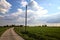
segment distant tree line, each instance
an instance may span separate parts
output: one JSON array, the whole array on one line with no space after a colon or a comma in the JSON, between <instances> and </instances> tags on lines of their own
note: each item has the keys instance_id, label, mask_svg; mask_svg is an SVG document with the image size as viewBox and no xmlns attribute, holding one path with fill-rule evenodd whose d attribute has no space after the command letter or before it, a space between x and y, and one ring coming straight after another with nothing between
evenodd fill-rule
<instances>
[{"instance_id":1,"label":"distant tree line","mask_svg":"<svg viewBox=\"0 0 60 40\"><path fill-rule=\"evenodd\" d=\"M6 25L4 26L0 26L1 27L24 27L24 25Z\"/></svg>"},{"instance_id":2,"label":"distant tree line","mask_svg":"<svg viewBox=\"0 0 60 40\"><path fill-rule=\"evenodd\" d=\"M26 27L23 25L6 25L4 26L0 26L1 27ZM36 27L47 27L47 25L43 25L41 26L33 26ZM31 26L26 26L29 27Z\"/></svg>"},{"instance_id":3,"label":"distant tree line","mask_svg":"<svg viewBox=\"0 0 60 40\"><path fill-rule=\"evenodd\" d=\"M47 27L47 25L43 25L41 26L37 26L40 27Z\"/></svg>"}]
</instances>

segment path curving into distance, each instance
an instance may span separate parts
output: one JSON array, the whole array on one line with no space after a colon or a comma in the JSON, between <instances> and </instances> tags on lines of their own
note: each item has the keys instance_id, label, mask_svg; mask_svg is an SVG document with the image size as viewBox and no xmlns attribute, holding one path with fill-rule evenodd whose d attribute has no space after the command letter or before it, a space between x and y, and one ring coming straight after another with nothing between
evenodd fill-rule
<instances>
[{"instance_id":1,"label":"path curving into distance","mask_svg":"<svg viewBox=\"0 0 60 40\"><path fill-rule=\"evenodd\" d=\"M2 34L2 37L1 35L0 40L25 40L17 34L16 33L13 29L15 28L11 28L7 30Z\"/></svg>"}]
</instances>

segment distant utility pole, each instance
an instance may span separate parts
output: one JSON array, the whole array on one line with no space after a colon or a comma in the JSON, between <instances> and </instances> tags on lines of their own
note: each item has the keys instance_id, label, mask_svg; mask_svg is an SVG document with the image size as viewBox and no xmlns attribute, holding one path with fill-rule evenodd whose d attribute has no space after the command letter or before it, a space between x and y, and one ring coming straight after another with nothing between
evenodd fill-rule
<instances>
[{"instance_id":1,"label":"distant utility pole","mask_svg":"<svg viewBox=\"0 0 60 40\"><path fill-rule=\"evenodd\" d=\"M30 3L29 2L27 6L26 4L26 8L25 19L25 33L27 30L26 31L27 25L27 8L29 4L31 4L31 1ZM32 2L33 2L33 1L32 0Z\"/></svg>"},{"instance_id":2,"label":"distant utility pole","mask_svg":"<svg viewBox=\"0 0 60 40\"><path fill-rule=\"evenodd\" d=\"M26 4L26 8L25 19L25 31L26 33L27 21L27 6Z\"/></svg>"}]
</instances>

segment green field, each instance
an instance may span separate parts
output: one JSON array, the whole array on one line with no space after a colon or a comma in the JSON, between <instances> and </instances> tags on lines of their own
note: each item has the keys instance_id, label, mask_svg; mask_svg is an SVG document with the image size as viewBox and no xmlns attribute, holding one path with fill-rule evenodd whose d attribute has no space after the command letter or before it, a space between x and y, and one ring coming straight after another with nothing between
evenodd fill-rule
<instances>
[{"instance_id":1,"label":"green field","mask_svg":"<svg viewBox=\"0 0 60 40\"><path fill-rule=\"evenodd\" d=\"M8 27L0 27L0 37L2 35L4 31L8 29Z\"/></svg>"},{"instance_id":2,"label":"green field","mask_svg":"<svg viewBox=\"0 0 60 40\"><path fill-rule=\"evenodd\" d=\"M60 40L60 27L29 27L28 26L27 31L28 32L24 33L25 30L24 27L15 27L15 29L14 29L17 33L18 34L24 38L26 40Z\"/></svg>"}]
</instances>

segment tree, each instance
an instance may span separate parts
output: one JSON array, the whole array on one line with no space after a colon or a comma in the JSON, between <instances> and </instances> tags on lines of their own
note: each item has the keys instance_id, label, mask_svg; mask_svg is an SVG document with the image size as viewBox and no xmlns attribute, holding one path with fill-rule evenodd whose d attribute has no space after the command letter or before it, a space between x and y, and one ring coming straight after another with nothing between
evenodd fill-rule
<instances>
[{"instance_id":1,"label":"tree","mask_svg":"<svg viewBox=\"0 0 60 40\"><path fill-rule=\"evenodd\" d=\"M20 27L23 27L23 25L20 25Z\"/></svg>"},{"instance_id":2,"label":"tree","mask_svg":"<svg viewBox=\"0 0 60 40\"><path fill-rule=\"evenodd\" d=\"M42 25L42 27L47 27L47 25Z\"/></svg>"},{"instance_id":3,"label":"tree","mask_svg":"<svg viewBox=\"0 0 60 40\"><path fill-rule=\"evenodd\" d=\"M11 25L11 27L15 27L15 25Z\"/></svg>"}]
</instances>

